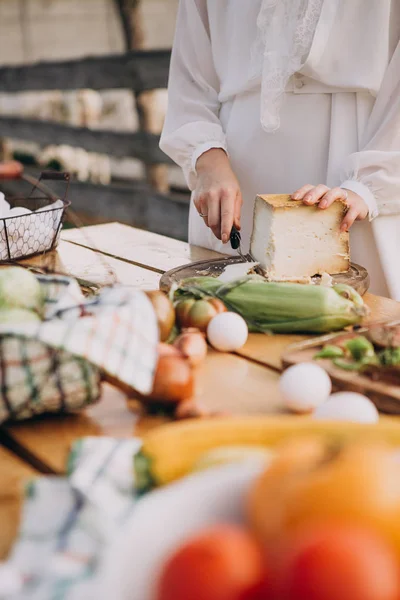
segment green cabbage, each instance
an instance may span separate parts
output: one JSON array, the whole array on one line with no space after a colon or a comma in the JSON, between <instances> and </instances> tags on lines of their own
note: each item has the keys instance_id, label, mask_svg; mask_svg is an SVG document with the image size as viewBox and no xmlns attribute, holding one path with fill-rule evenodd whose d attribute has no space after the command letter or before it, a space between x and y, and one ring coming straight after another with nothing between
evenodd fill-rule
<instances>
[{"instance_id":1,"label":"green cabbage","mask_svg":"<svg viewBox=\"0 0 400 600\"><path fill-rule=\"evenodd\" d=\"M40 321L40 318L37 313L30 310L17 308L11 308L9 309L0 309L0 326L8 324L14 324L34 322Z\"/></svg>"},{"instance_id":2,"label":"green cabbage","mask_svg":"<svg viewBox=\"0 0 400 600\"><path fill-rule=\"evenodd\" d=\"M0 269L0 311L11 309L23 309L37 312L38 314L42 313L44 305L44 299L42 289L38 280L31 272L21 267L4 267Z\"/></svg>"}]
</instances>

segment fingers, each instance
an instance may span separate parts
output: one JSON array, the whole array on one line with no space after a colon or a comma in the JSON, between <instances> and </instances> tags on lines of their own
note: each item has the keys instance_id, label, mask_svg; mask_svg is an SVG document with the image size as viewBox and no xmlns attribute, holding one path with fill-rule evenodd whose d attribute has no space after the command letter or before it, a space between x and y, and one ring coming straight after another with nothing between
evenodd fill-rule
<instances>
[{"instance_id":1,"label":"fingers","mask_svg":"<svg viewBox=\"0 0 400 600\"><path fill-rule=\"evenodd\" d=\"M221 206L221 239L223 243L227 243L230 237L230 235L235 218L236 212L236 202L237 196L236 192L232 190L233 191L227 191L222 195ZM239 217L240 219L240 212Z\"/></svg>"},{"instance_id":2,"label":"fingers","mask_svg":"<svg viewBox=\"0 0 400 600\"><path fill-rule=\"evenodd\" d=\"M363 220L368 214L368 208L363 199L358 195L351 191L336 187L331 189L324 185L311 186L311 184L307 184L292 194L292 199L299 200L308 205L316 205L323 210L329 208L336 200L344 200L349 208L341 225L341 232L348 231L357 219Z\"/></svg>"},{"instance_id":3,"label":"fingers","mask_svg":"<svg viewBox=\"0 0 400 600\"><path fill-rule=\"evenodd\" d=\"M243 202L242 196L240 190L236 195L235 203L234 216L234 223L235 227L239 230L241 229L241 213Z\"/></svg>"},{"instance_id":4,"label":"fingers","mask_svg":"<svg viewBox=\"0 0 400 600\"><path fill-rule=\"evenodd\" d=\"M210 227L216 237L226 243L229 241L233 224L240 230L240 221L242 201L242 197L240 191L235 187L221 189L212 189L206 192L194 196L194 203L198 212L205 222L206 226Z\"/></svg>"},{"instance_id":5,"label":"fingers","mask_svg":"<svg viewBox=\"0 0 400 600\"><path fill-rule=\"evenodd\" d=\"M202 214L207 214L207 223L217 238L221 239L221 201L220 194L216 191L210 191L207 195L207 205L206 212Z\"/></svg>"},{"instance_id":6,"label":"fingers","mask_svg":"<svg viewBox=\"0 0 400 600\"><path fill-rule=\"evenodd\" d=\"M322 209L328 209L336 200L345 199L347 195L345 190L338 187L331 189L324 185L312 186L308 183L292 195L292 199L301 200L308 205L313 205L318 204L318 207Z\"/></svg>"},{"instance_id":7,"label":"fingers","mask_svg":"<svg viewBox=\"0 0 400 600\"><path fill-rule=\"evenodd\" d=\"M292 199L295 200L303 200L304 196L316 186L310 184L306 184L298 190L292 194Z\"/></svg>"},{"instance_id":8,"label":"fingers","mask_svg":"<svg viewBox=\"0 0 400 600\"><path fill-rule=\"evenodd\" d=\"M303 200L304 204L309 205L314 205L318 203L321 199L330 189L325 185L321 184L316 186L311 190L304 195Z\"/></svg>"},{"instance_id":9,"label":"fingers","mask_svg":"<svg viewBox=\"0 0 400 600\"><path fill-rule=\"evenodd\" d=\"M340 199L345 200L347 196L346 191L341 188L337 187L328 191L322 198L319 204L319 208L326 209L330 207L335 201Z\"/></svg>"},{"instance_id":10,"label":"fingers","mask_svg":"<svg viewBox=\"0 0 400 600\"><path fill-rule=\"evenodd\" d=\"M208 220L208 195L206 194L201 194L197 195L197 193L194 197L193 201L196 208L199 214L203 219L207 227L208 225L209 227Z\"/></svg>"},{"instance_id":11,"label":"fingers","mask_svg":"<svg viewBox=\"0 0 400 600\"><path fill-rule=\"evenodd\" d=\"M203 219L206 226L209 227L208 215L209 209L208 197L207 196L203 196L200 200L199 208L199 212Z\"/></svg>"},{"instance_id":12,"label":"fingers","mask_svg":"<svg viewBox=\"0 0 400 600\"><path fill-rule=\"evenodd\" d=\"M201 211L201 196L200 196L196 193L194 193L193 198L193 202L195 206L197 211L200 213Z\"/></svg>"},{"instance_id":13,"label":"fingers","mask_svg":"<svg viewBox=\"0 0 400 600\"><path fill-rule=\"evenodd\" d=\"M355 206L351 206L345 216L342 222L341 227L341 232L345 232L348 231L358 217L359 213L359 209Z\"/></svg>"}]
</instances>

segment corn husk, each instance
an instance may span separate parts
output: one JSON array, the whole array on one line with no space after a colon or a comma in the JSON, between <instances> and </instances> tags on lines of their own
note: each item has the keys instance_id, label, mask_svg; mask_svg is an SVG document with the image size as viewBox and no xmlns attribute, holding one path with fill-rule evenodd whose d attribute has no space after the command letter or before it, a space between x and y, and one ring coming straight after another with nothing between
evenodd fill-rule
<instances>
[{"instance_id":1,"label":"corn husk","mask_svg":"<svg viewBox=\"0 0 400 600\"><path fill-rule=\"evenodd\" d=\"M224 284L212 277L202 277L183 280L172 292L175 301L187 296L196 298L213 297L219 298L229 310L239 313L247 322L250 331L268 333L324 333L340 330L348 326L359 324L368 311L360 295L351 286L341 285L330 287L285 283L266 282L262 277L250 276Z\"/></svg>"}]
</instances>

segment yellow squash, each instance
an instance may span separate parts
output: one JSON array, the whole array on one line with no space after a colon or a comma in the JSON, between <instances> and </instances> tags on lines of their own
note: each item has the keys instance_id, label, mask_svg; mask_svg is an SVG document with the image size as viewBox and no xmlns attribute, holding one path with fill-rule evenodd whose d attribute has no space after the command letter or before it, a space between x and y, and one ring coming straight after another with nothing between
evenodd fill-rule
<instances>
[{"instance_id":1,"label":"yellow squash","mask_svg":"<svg viewBox=\"0 0 400 600\"><path fill-rule=\"evenodd\" d=\"M371 441L382 440L393 446L400 446L400 420L382 416L378 424L364 424L314 420L310 417L288 416L256 416L225 417L202 420L191 420L163 425L151 431L144 436L141 452L135 456L136 483L141 492L168 483L188 474L204 453L219 447L238 445L251 445L272 448L294 437L320 436L332 442L343 442L364 439Z\"/></svg>"}]
</instances>

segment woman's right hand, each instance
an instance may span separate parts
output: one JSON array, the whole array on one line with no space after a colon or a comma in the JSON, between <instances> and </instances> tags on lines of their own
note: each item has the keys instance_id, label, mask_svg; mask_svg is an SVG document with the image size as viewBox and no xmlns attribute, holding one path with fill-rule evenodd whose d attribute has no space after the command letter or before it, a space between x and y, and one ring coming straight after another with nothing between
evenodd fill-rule
<instances>
[{"instance_id":1,"label":"woman's right hand","mask_svg":"<svg viewBox=\"0 0 400 600\"><path fill-rule=\"evenodd\" d=\"M214 148L202 154L196 162L197 180L197 185L194 191L194 203L200 215L204 220L205 224L210 227L216 237L224 243L229 242L231 230L233 225L240 230L240 218L242 202L242 197L238 181L232 170L227 154L221 149Z\"/></svg>"}]
</instances>

